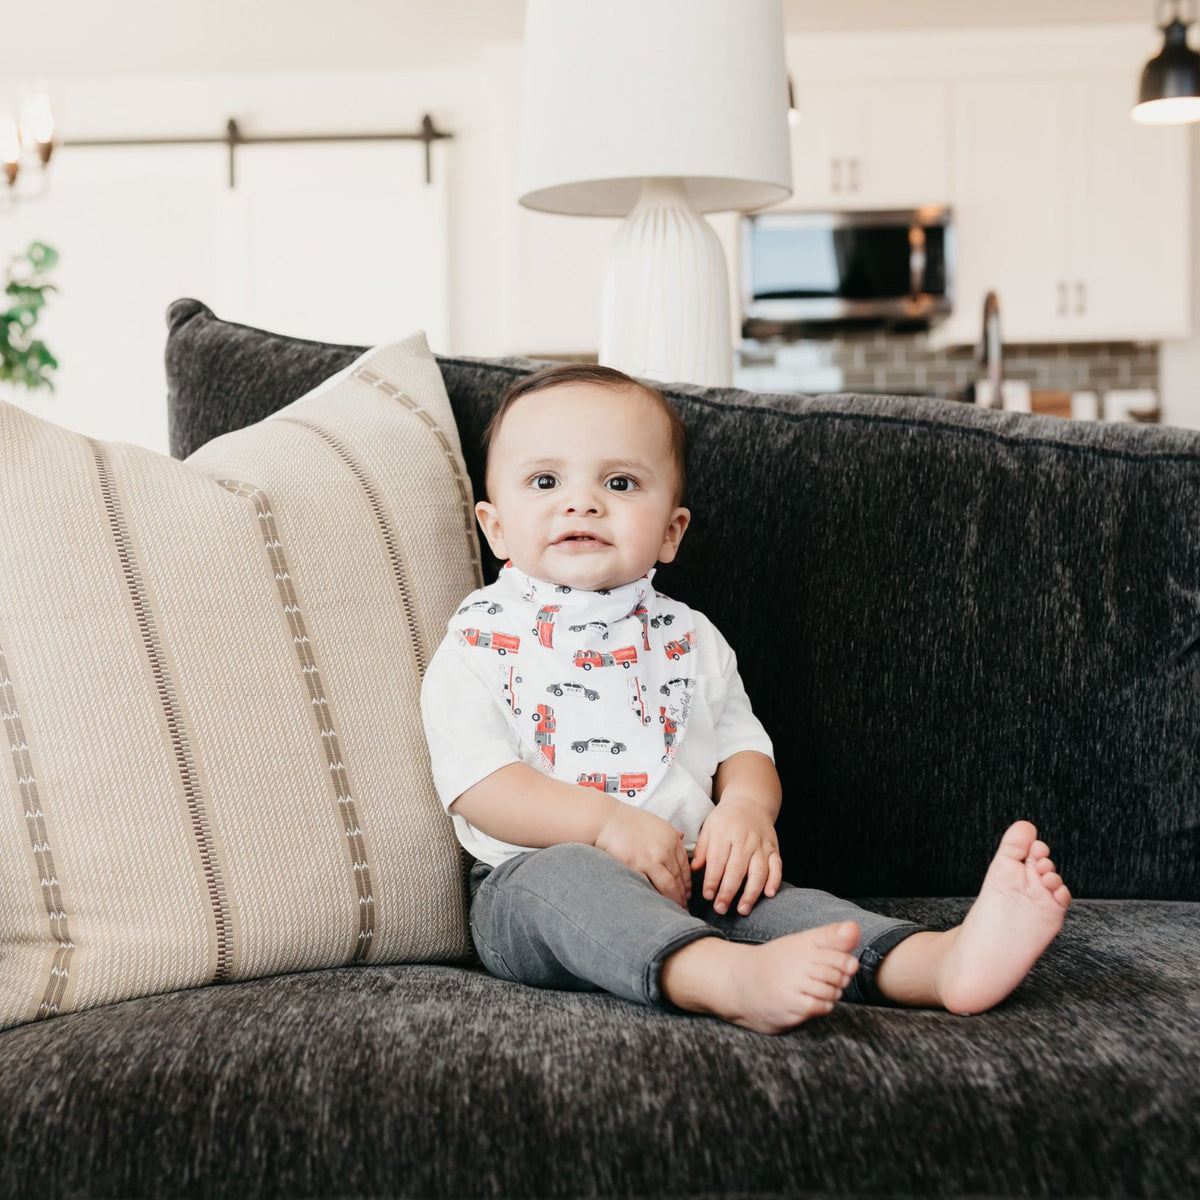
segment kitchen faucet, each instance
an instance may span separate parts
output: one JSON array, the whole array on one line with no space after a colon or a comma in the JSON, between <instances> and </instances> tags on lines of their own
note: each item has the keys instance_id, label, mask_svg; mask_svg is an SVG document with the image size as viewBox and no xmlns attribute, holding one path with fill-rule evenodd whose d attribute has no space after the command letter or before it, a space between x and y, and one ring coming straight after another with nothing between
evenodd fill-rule
<instances>
[{"instance_id":1,"label":"kitchen faucet","mask_svg":"<svg viewBox=\"0 0 1200 1200\"><path fill-rule=\"evenodd\" d=\"M982 334L977 353L980 363L986 370L990 388L989 408L1003 409L1003 373L999 299L996 292L989 290L984 301Z\"/></svg>"}]
</instances>

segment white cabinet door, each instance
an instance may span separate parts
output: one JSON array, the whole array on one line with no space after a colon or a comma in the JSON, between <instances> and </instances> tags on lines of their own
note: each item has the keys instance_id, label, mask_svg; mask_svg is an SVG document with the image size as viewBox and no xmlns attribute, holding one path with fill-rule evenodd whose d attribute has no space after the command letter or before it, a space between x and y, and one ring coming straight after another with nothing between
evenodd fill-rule
<instances>
[{"instance_id":1,"label":"white cabinet door","mask_svg":"<svg viewBox=\"0 0 1200 1200\"><path fill-rule=\"evenodd\" d=\"M799 88L797 99L801 119L792 130L793 195L783 206L791 208L832 208L840 210L883 209L945 203L947 191L948 89L944 83L858 83L846 84L816 83Z\"/></svg>"},{"instance_id":2,"label":"white cabinet door","mask_svg":"<svg viewBox=\"0 0 1200 1200\"><path fill-rule=\"evenodd\" d=\"M1070 193L1067 220L1076 234L1071 244L1071 303L1080 332L1097 339L1186 337L1190 334L1189 143L1186 127L1143 127L1130 120L1131 89L1127 78L1085 82L1074 86L1074 126L1086 155Z\"/></svg>"},{"instance_id":3,"label":"white cabinet door","mask_svg":"<svg viewBox=\"0 0 1200 1200\"><path fill-rule=\"evenodd\" d=\"M1002 328L1005 341L1035 340L1053 325L1060 299L1056 283L1066 273L1066 249L1058 215L1063 211L1064 176L1061 165L1065 100L1060 85L1050 81L984 81L961 82L955 89L953 150L954 164L952 199L955 226L953 315L939 330L939 340L976 342L981 330L983 300L989 290L999 293Z\"/></svg>"},{"instance_id":4,"label":"white cabinet door","mask_svg":"<svg viewBox=\"0 0 1200 1200\"><path fill-rule=\"evenodd\" d=\"M791 129L791 148L793 179L793 195L781 205L790 208L824 208L844 204L847 179L846 159L858 141L858 115L852 89L819 84L799 87L796 99L800 119Z\"/></svg>"},{"instance_id":5,"label":"white cabinet door","mask_svg":"<svg viewBox=\"0 0 1200 1200\"><path fill-rule=\"evenodd\" d=\"M859 90L861 120L857 162L850 165L848 176L854 208L901 208L945 204L948 196L949 90L945 83L891 83L865 86Z\"/></svg>"},{"instance_id":6,"label":"white cabinet door","mask_svg":"<svg viewBox=\"0 0 1200 1200\"><path fill-rule=\"evenodd\" d=\"M1187 336L1189 325L1190 258L1188 142L1182 129L1146 129L1129 120L1130 84L1126 77L1072 81L1014 80L963 81L955 87L954 149L955 281L954 314L936 333L937 342L969 342L978 339L983 296L992 289L1000 296L1003 335L1006 342L1090 341Z\"/></svg>"}]
</instances>

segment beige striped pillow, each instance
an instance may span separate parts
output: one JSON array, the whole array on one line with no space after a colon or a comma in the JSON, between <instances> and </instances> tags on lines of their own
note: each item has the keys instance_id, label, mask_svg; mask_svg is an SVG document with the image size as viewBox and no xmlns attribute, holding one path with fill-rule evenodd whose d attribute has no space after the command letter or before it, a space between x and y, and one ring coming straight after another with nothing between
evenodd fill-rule
<instances>
[{"instance_id":1,"label":"beige striped pillow","mask_svg":"<svg viewBox=\"0 0 1200 1200\"><path fill-rule=\"evenodd\" d=\"M0 404L0 1028L143 994L275 973L351 963L458 958L468 951L461 852L432 787L419 711L419 680L455 603L481 582L470 494L448 396L423 334L369 352L341 374L265 421L215 440L181 463L136 446L102 443Z\"/></svg>"}]
</instances>

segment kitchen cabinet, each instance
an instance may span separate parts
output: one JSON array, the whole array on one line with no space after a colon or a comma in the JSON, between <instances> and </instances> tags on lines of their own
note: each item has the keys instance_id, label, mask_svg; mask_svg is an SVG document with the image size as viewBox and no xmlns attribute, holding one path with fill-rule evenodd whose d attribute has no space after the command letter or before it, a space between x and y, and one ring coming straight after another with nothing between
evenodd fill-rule
<instances>
[{"instance_id":1,"label":"kitchen cabinet","mask_svg":"<svg viewBox=\"0 0 1200 1200\"><path fill-rule=\"evenodd\" d=\"M955 219L955 314L936 333L937 342L972 342L979 336L983 298L989 289L1000 296L1003 334L1006 342L1152 340L1189 335L1190 254L1188 141L1184 128L1142 128L1129 119L1132 85L1126 76L1066 80L998 78L960 81L954 85L952 202Z\"/></svg>"},{"instance_id":2,"label":"kitchen cabinet","mask_svg":"<svg viewBox=\"0 0 1200 1200\"><path fill-rule=\"evenodd\" d=\"M948 182L949 87L944 82L838 83L817 81L798 87L797 98L800 120L792 129L793 196L778 207L848 210L912 207L930 203L944 203Z\"/></svg>"},{"instance_id":3,"label":"kitchen cabinet","mask_svg":"<svg viewBox=\"0 0 1200 1200\"><path fill-rule=\"evenodd\" d=\"M1084 84L1075 90L1075 127L1081 131L1081 144L1086 151L1069 213L1074 232L1072 271L1085 290L1076 290L1076 309L1082 300L1082 324L1089 337L1122 336L1153 340L1190 335L1191 252L1189 127L1144 127L1129 120L1130 82L1123 79L1119 87L1110 81Z\"/></svg>"}]
</instances>

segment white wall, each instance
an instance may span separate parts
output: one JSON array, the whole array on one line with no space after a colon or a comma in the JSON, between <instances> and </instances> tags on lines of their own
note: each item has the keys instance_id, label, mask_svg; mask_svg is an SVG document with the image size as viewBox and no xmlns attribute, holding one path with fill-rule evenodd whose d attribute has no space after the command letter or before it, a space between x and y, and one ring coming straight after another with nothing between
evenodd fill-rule
<instances>
[{"instance_id":1,"label":"white wall","mask_svg":"<svg viewBox=\"0 0 1200 1200\"><path fill-rule=\"evenodd\" d=\"M7 257L37 238L59 248L63 256L40 332L61 363L56 395L7 389L4 396L64 425L98 436L166 449L164 312L171 299L194 294L227 318L324 340L372 343L425 329L436 351L453 351L459 337L497 349L503 337L478 331L489 310L472 299L495 289L481 286L502 237L487 237L495 198L486 126L493 119L478 72L448 69L433 73L229 75L170 79L48 81L60 109L67 143L56 152L50 193L0 216L0 253ZM433 184L424 181L424 150L419 142L245 147L237 151L238 188L228 190L225 147L88 148L70 146L70 138L218 135L233 115L247 134L416 130L424 110L460 138L434 146ZM470 298L457 313L450 313L451 292Z\"/></svg>"},{"instance_id":2,"label":"white wall","mask_svg":"<svg viewBox=\"0 0 1200 1200\"><path fill-rule=\"evenodd\" d=\"M487 45L521 41L526 0L208 0L195 6L154 0L36 0L4 5L4 36L0 41L0 81L34 75L204 74L216 71L394 69L456 63ZM1154 5L1147 0L951 0L782 0L787 33L1038 26L1062 24L1152 23Z\"/></svg>"},{"instance_id":3,"label":"white wall","mask_svg":"<svg viewBox=\"0 0 1200 1200\"><path fill-rule=\"evenodd\" d=\"M444 317L435 350L481 356L516 353L569 354L596 350L602 255L615 223L527 212L516 205L521 47L510 42L491 45L437 68L358 71L278 71L127 79L77 76L45 79L62 113L64 136L219 134L227 118L235 115L248 133L414 129L425 110L456 137L439 148L438 179L445 180L447 298L414 299L410 280L398 285L434 327L439 302ZM63 286L92 289L89 319L125 349L120 377L87 378L70 401L16 393L16 398L42 414L97 434L165 447L161 310L167 298L194 293L232 320L254 315L244 296L231 294L219 262L199 263L166 252L146 270L122 254L121 223L134 230L144 221L184 244L200 224L226 227L223 150L74 151L68 145L59 152L62 175L93 154L139 178L159 177L154 209L110 214L109 234L60 272ZM1200 338L1163 346L1162 392L1167 421L1200 427ZM302 328L281 325L282 331L366 343L381 333L331 299L327 325L310 310ZM22 247L32 236L55 242L49 207L33 203L13 217L0 214L0 255ZM66 342L54 343L52 312L46 323L47 340L64 361L63 378L83 379L88 367ZM905 41L911 54L929 44L930 70L944 64L942 36L908 33ZM712 219L732 263L736 254L736 218L725 213ZM143 375L151 380L134 410L124 400L126 380ZM141 312L142 333L132 338L124 314ZM1197 306L1200 315L1200 242L1195 238ZM75 206L73 221L86 221L91 211L86 199ZM1200 155L1195 154L1193 194L1200 196ZM807 38L807 55L820 57L820 38ZM396 144L398 158L421 151ZM178 166L174 183L163 177Z\"/></svg>"},{"instance_id":4,"label":"white wall","mask_svg":"<svg viewBox=\"0 0 1200 1200\"><path fill-rule=\"evenodd\" d=\"M435 187L445 189L446 294L435 295L415 266L394 283L407 303L369 313L348 289L329 296L325 318L311 299L286 303L312 264L279 259L263 264L264 242L286 247L287 239L258 215L262 186L279 201L292 186L296 210L321 211L314 187L336 196L320 173L339 152L356 180L363 178L362 147L310 150L323 165L307 186L299 169L305 150L245 147L238 151L239 190L228 193L225 148L92 149L65 145L56 154L52 195L0 218L0 254L13 253L36 237L66 251L57 279L63 290L43 319L44 338L61 360L58 396L9 390L3 395L49 418L100 437L166 447L163 311L172 298L195 294L225 318L323 340L365 343L412 332L394 317L397 306L428 332L436 352L474 355L595 353L598 338L603 254L617 222L532 213L517 206L521 46L505 43L481 50L469 64L421 72L281 72L131 79L49 79L64 137L220 135L230 115L250 134L416 129L425 110L454 138L435 147ZM423 149L398 142L371 149L377 160L390 155L410 174L416 194L397 204L393 223L422 239ZM360 222L347 224L348 255L360 254L385 233L378 219L370 236ZM724 213L712 219L732 264L736 254L736 217ZM247 283L240 264L254 258L267 285ZM304 218L277 203L276 212L295 224ZM731 337L736 334L736 304L731 273ZM201 242L219 248L216 254L196 254Z\"/></svg>"}]
</instances>

